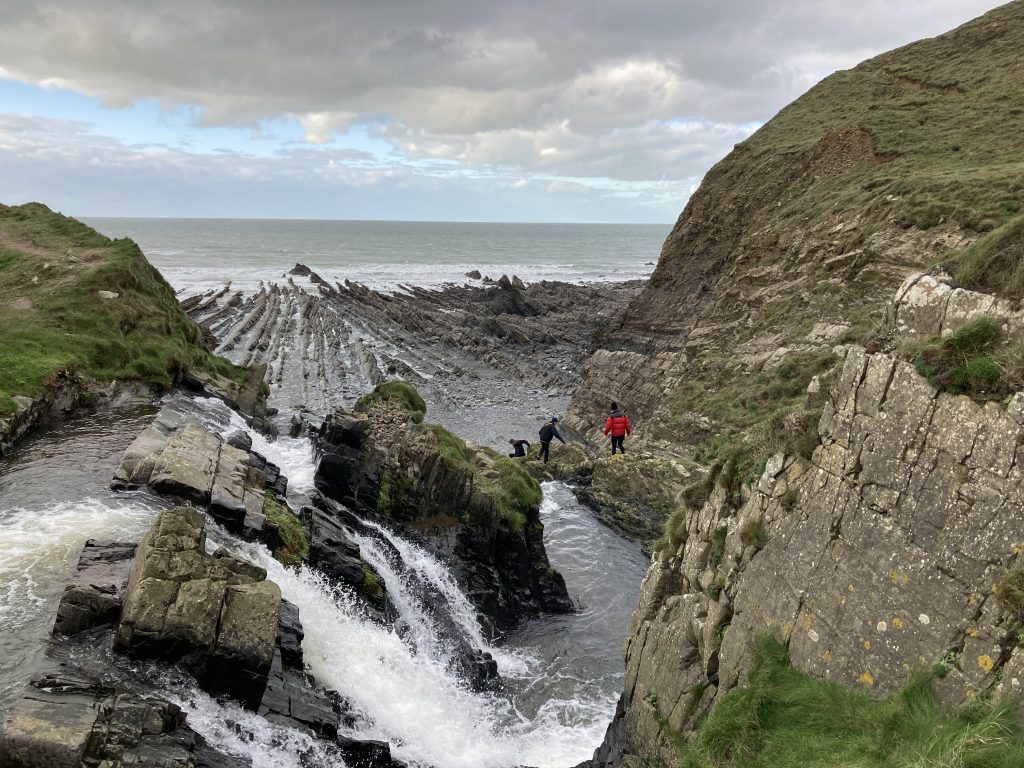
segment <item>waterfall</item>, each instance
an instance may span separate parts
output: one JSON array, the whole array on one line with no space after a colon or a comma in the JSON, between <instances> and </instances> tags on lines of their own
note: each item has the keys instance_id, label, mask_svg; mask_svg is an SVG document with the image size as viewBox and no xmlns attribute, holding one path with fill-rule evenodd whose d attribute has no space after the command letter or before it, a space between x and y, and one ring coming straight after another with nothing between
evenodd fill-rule
<instances>
[{"instance_id":1,"label":"waterfall","mask_svg":"<svg viewBox=\"0 0 1024 768\"><path fill-rule=\"evenodd\" d=\"M388 741L395 757L415 766L442 768L509 768L522 765L565 768L591 756L611 716L622 673L618 651L630 608L608 610L617 601L631 606L646 560L637 553L621 552L622 542L579 507L564 486L546 486L542 515L558 523L547 528L552 562L564 572L571 592L586 603L577 615L542 617L529 622L498 644L482 632L475 610L442 560L385 526L368 521L356 538L364 558L377 569L401 616L394 628L369 620L355 596L325 581L314 569L290 570L280 565L261 544L245 543L209 522L210 548L222 543L263 568L299 609L305 633L304 656L308 670L320 684L343 695L354 717L348 737ZM61 434L24 453L0 486L0 632L0 703L12 705L36 656L42 652L61 593L86 538L138 540L150 524L156 510L170 503L143 491L113 495L106 490L113 464L148 419L132 424L113 414L73 441ZM191 725L219 750L251 759L255 768L342 767L325 742L213 699L163 668L152 689L183 707ZM310 441L283 437L271 442L250 429L217 399L194 398L180 404L187 413L223 434L243 428L252 436L253 448L280 466L294 494L310 490L314 468ZM493 654L505 684L504 690L477 692L470 689L453 660L465 647ZM97 662L105 669L137 674L137 664L110 656ZM617 563L616 579L605 578L609 561ZM25 500L25 487L33 487L35 496ZM595 619L612 621L607 627L595 625Z\"/></svg>"}]
</instances>

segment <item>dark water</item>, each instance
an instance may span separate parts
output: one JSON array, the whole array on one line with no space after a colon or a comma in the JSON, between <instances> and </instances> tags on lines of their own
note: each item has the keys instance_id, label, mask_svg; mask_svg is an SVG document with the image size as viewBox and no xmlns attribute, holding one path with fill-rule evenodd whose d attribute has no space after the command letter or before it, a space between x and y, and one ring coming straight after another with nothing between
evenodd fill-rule
<instances>
[{"instance_id":1,"label":"dark water","mask_svg":"<svg viewBox=\"0 0 1024 768\"><path fill-rule=\"evenodd\" d=\"M61 428L41 433L24 442L12 455L0 460L0 659L0 716L7 711L27 680L51 630L59 599L84 543L88 538L138 540L163 503L145 494L114 494L108 487L113 471L127 446L151 420L156 409L147 407L117 414L107 413L82 417Z\"/></svg>"}]
</instances>

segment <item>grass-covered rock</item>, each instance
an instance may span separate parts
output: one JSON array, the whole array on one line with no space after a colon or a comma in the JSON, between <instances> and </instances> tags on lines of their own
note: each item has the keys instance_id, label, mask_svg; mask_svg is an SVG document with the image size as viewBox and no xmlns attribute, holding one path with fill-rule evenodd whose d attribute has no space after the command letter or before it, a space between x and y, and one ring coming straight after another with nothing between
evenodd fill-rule
<instances>
[{"instance_id":1,"label":"grass-covered rock","mask_svg":"<svg viewBox=\"0 0 1024 768\"><path fill-rule=\"evenodd\" d=\"M787 647L768 635L759 642L747 685L727 693L689 744L678 734L669 734L677 744L681 768L831 768L835 766L856 766L860 768L891 768L917 766L942 766L952 768L1014 768L1024 764L1024 732L1016 718L1016 703L1008 701L979 701L959 712L942 706L930 689L928 674L918 672L900 692L881 699L806 675L790 666Z\"/></svg>"},{"instance_id":2,"label":"grass-covered rock","mask_svg":"<svg viewBox=\"0 0 1024 768\"><path fill-rule=\"evenodd\" d=\"M37 397L53 382L83 377L99 381L132 380L167 389L186 371L197 367L237 379L239 369L210 353L203 344L201 330L180 308L172 289L131 239L110 240L84 224L49 210L45 205L35 203L18 206L0 206L0 384L0 417L16 412L15 396Z\"/></svg>"},{"instance_id":3,"label":"grass-covered rock","mask_svg":"<svg viewBox=\"0 0 1024 768\"><path fill-rule=\"evenodd\" d=\"M394 526L414 532L452 563L471 600L500 627L511 627L524 616L539 610L563 612L572 609L561 576L550 567L544 548L539 508L543 496L539 484L520 464L488 448L466 441L440 426L421 423L426 408L414 387L404 382L388 382L359 400L355 411L338 411L327 419L319 434L320 459L314 481L319 492L363 514L375 516Z\"/></svg>"}]
</instances>

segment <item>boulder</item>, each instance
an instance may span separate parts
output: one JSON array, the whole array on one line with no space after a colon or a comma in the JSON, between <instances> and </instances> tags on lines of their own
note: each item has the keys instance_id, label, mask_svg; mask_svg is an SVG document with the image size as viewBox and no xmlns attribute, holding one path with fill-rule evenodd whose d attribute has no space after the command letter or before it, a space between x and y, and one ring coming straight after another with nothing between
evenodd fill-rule
<instances>
[{"instance_id":1,"label":"boulder","mask_svg":"<svg viewBox=\"0 0 1024 768\"><path fill-rule=\"evenodd\" d=\"M117 623L121 612L123 594L137 545L89 540L84 546L74 579L66 588L58 607L54 630L55 634L65 636L75 635L95 627Z\"/></svg>"},{"instance_id":2,"label":"boulder","mask_svg":"<svg viewBox=\"0 0 1024 768\"><path fill-rule=\"evenodd\" d=\"M252 710L257 707L264 690L276 646L281 598L278 585L265 579L265 571L220 551L216 557L205 552L205 514L192 508L181 507L161 512L139 547L132 567L114 645L115 650L139 657L183 661L210 692L227 694Z\"/></svg>"}]
</instances>

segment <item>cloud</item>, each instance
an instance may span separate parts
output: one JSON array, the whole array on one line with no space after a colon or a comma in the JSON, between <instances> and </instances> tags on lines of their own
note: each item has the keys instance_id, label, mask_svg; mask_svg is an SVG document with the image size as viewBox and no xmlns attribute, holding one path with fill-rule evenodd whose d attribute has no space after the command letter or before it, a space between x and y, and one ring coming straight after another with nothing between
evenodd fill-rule
<instances>
[{"instance_id":1,"label":"cloud","mask_svg":"<svg viewBox=\"0 0 1024 768\"><path fill-rule=\"evenodd\" d=\"M524 179L518 175L493 171L469 173L448 163L381 161L364 152L300 146L267 157L235 152L200 154L159 145L129 144L94 134L87 123L0 112L0 159L5 204L39 199L36 189L49 190L42 202L73 215L159 216L163 215L286 218L371 218L451 219L453 209L467 220L600 221L670 221L681 198L688 193L687 184L668 181L636 183L596 183L575 179Z\"/></svg>"},{"instance_id":2,"label":"cloud","mask_svg":"<svg viewBox=\"0 0 1024 768\"><path fill-rule=\"evenodd\" d=\"M474 174L562 176L594 180L594 189L612 179L628 184L671 182L688 186L738 141L822 77L873 54L952 27L999 4L999 0L785 0L776 4L749 0L518 0L499 4L474 0L294 0L179 0L170 4L129 0L0 0L0 74L26 83L71 89L116 108L154 99L166 110L190 108L198 126L241 126L257 135L268 121L295 120L307 145L317 147L326 163L334 139L357 126L394 147L395 174L424 172L409 163L450 163ZM298 170L306 170L295 152L288 156ZM93 137L101 151L108 149L101 137Z\"/></svg>"}]
</instances>

